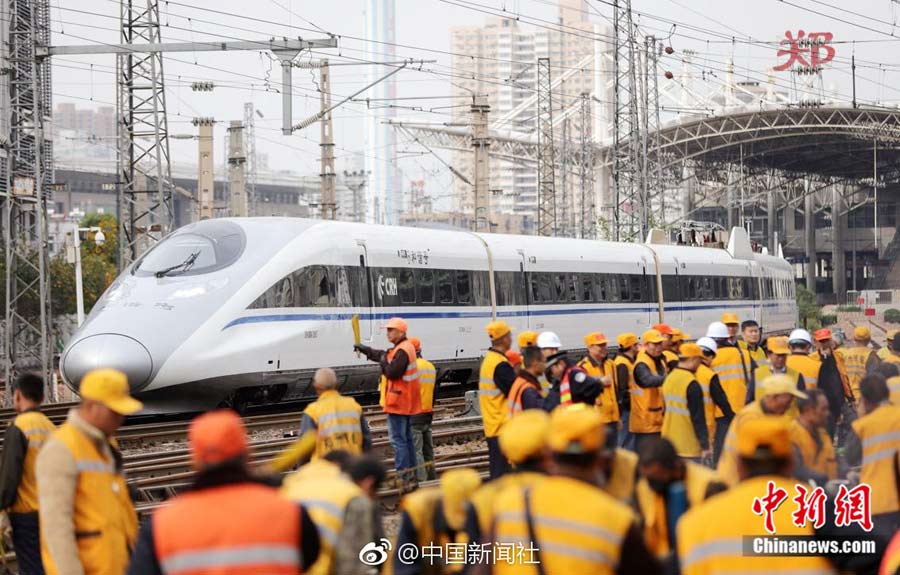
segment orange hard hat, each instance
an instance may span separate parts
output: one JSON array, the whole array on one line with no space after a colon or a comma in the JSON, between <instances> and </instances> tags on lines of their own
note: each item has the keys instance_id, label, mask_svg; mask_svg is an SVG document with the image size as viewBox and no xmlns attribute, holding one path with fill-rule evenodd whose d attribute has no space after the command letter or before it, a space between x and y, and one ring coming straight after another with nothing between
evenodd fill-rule
<instances>
[{"instance_id":1,"label":"orange hard hat","mask_svg":"<svg viewBox=\"0 0 900 575\"><path fill-rule=\"evenodd\" d=\"M814 334L814 339L817 341L822 341L827 340L832 338L832 333L830 329L826 328L818 329Z\"/></svg>"},{"instance_id":2,"label":"orange hard hat","mask_svg":"<svg viewBox=\"0 0 900 575\"><path fill-rule=\"evenodd\" d=\"M505 355L509 363L515 366L521 365L523 361L523 356L519 353L514 350L510 349L506 353Z\"/></svg>"},{"instance_id":3,"label":"orange hard hat","mask_svg":"<svg viewBox=\"0 0 900 575\"><path fill-rule=\"evenodd\" d=\"M233 411L226 409L222 409L209 412L199 416L193 420L189 428L188 436L193 464L195 468L199 469L222 463L248 453L248 444L246 430L242 419Z\"/></svg>"},{"instance_id":4,"label":"orange hard hat","mask_svg":"<svg viewBox=\"0 0 900 575\"><path fill-rule=\"evenodd\" d=\"M384 325L384 329L396 329L405 333L407 332L408 328L407 322L403 319L399 317L391 317Z\"/></svg>"},{"instance_id":5,"label":"orange hard hat","mask_svg":"<svg viewBox=\"0 0 900 575\"><path fill-rule=\"evenodd\" d=\"M408 340L413 346L414 348L417 352L421 351L421 341L419 338L415 337L409 337Z\"/></svg>"},{"instance_id":6,"label":"orange hard hat","mask_svg":"<svg viewBox=\"0 0 900 575\"><path fill-rule=\"evenodd\" d=\"M664 323L660 323L655 325L650 328L658 331L664 335L673 335L673 330L668 324Z\"/></svg>"}]
</instances>

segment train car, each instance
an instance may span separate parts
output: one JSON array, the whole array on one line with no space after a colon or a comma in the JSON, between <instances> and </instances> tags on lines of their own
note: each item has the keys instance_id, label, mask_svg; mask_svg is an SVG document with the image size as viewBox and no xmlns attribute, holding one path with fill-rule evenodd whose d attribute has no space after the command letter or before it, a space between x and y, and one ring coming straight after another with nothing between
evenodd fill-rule
<instances>
[{"instance_id":1,"label":"train car","mask_svg":"<svg viewBox=\"0 0 900 575\"><path fill-rule=\"evenodd\" d=\"M62 353L61 372L66 383L76 390L82 376L91 368L108 365L125 371L135 394L157 410L184 410L310 397L313 370L324 365L336 368L343 393L358 394L374 391L379 377L375 366L353 352L352 316L360 317L363 344L388 348L381 326L386 318L399 315L408 320L411 334L422 339L424 355L435 363L442 381L471 382L488 343L483 327L493 318L502 318L517 330L556 331L567 349L581 351L583 334L596 329L611 335L626 331L640 332L664 320L697 337L726 310L760 321L767 333L788 331L796 322L791 266L781 258L752 253L745 231L735 228L728 249L487 234L286 218L210 219L177 229L123 272L103 295Z\"/></svg>"}]
</instances>

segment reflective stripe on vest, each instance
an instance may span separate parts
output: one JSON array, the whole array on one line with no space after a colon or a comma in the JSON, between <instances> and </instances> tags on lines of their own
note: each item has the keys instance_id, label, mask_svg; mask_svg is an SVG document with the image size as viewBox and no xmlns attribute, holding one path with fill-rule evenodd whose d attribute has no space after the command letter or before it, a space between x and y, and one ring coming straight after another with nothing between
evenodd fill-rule
<instances>
[{"instance_id":1,"label":"reflective stripe on vest","mask_svg":"<svg viewBox=\"0 0 900 575\"><path fill-rule=\"evenodd\" d=\"M490 348L486 354L480 366L479 381L479 403L481 410L484 428L486 437L495 437L508 416L508 406L505 397L494 381L494 372L499 365L508 362L504 354Z\"/></svg>"},{"instance_id":2,"label":"reflective stripe on vest","mask_svg":"<svg viewBox=\"0 0 900 575\"><path fill-rule=\"evenodd\" d=\"M387 352L387 362L391 362L398 351L403 350L408 359L408 364L404 373L397 379L387 379L386 384L385 402L384 411L391 414L410 415L421 412L421 396L419 385L416 351L413 345L408 339L404 339Z\"/></svg>"},{"instance_id":3,"label":"reflective stripe on vest","mask_svg":"<svg viewBox=\"0 0 900 575\"><path fill-rule=\"evenodd\" d=\"M358 454L362 452L362 409L354 399L340 395L336 390L327 390L319 395L316 401L306 407L304 414L310 417L316 424L316 445L313 459L324 457L327 453L337 450L344 450L352 454Z\"/></svg>"},{"instance_id":4,"label":"reflective stripe on vest","mask_svg":"<svg viewBox=\"0 0 900 575\"><path fill-rule=\"evenodd\" d=\"M821 363L806 355L802 354L793 354L788 356L787 361L787 366L799 372L803 376L806 389L810 389L818 387L818 376Z\"/></svg>"},{"instance_id":5,"label":"reflective stripe on vest","mask_svg":"<svg viewBox=\"0 0 900 575\"><path fill-rule=\"evenodd\" d=\"M417 358L416 362L418 370L422 412L433 412L435 383L436 377L436 369L432 363L422 358Z\"/></svg>"},{"instance_id":6,"label":"reflective stripe on vest","mask_svg":"<svg viewBox=\"0 0 900 575\"><path fill-rule=\"evenodd\" d=\"M663 418L663 401L660 387L642 388L637 384L636 380L632 378L630 391L632 396L631 407L631 417L629 423L629 430L634 433L655 433L661 430ZM640 364L645 364L653 375L660 375L656 362L651 356L642 350L638 355L635 365Z\"/></svg>"},{"instance_id":7,"label":"reflective stripe on vest","mask_svg":"<svg viewBox=\"0 0 900 575\"><path fill-rule=\"evenodd\" d=\"M746 396L749 379L752 375L749 371L751 367L751 359L748 353L736 347L720 347L710 366L718 377L719 381L733 411L737 413L745 404ZM725 415L716 407L715 416L720 417Z\"/></svg>"},{"instance_id":8,"label":"reflective stripe on vest","mask_svg":"<svg viewBox=\"0 0 900 575\"><path fill-rule=\"evenodd\" d=\"M900 512L900 487L897 483L895 468L900 447L900 407L886 403L864 416L854 421L851 425L861 440L863 456L859 482L870 484L872 493L871 506L872 515Z\"/></svg>"},{"instance_id":9,"label":"reflective stripe on vest","mask_svg":"<svg viewBox=\"0 0 900 575\"><path fill-rule=\"evenodd\" d=\"M609 359L604 360L601 365L596 365L589 357L585 357L579 362L578 366L585 370L587 374L598 379L604 377L610 377L612 381L611 385L603 386L595 402L598 411L604 423L612 423L620 420L620 416L617 395L617 388L616 369L613 361Z\"/></svg>"},{"instance_id":10,"label":"reflective stripe on vest","mask_svg":"<svg viewBox=\"0 0 900 575\"><path fill-rule=\"evenodd\" d=\"M262 564L290 567L299 567L301 563L301 557L298 549L286 546L271 546L262 545L235 548L197 551L188 551L175 554L160 563L167 575L175 575L179 573L202 569L223 569L252 566Z\"/></svg>"},{"instance_id":11,"label":"reflective stripe on vest","mask_svg":"<svg viewBox=\"0 0 900 575\"><path fill-rule=\"evenodd\" d=\"M510 391L510 395L507 401L507 406L509 417L514 415L523 411L522 398L525 390L529 388L535 389L539 393L541 393L540 388L536 386L530 381L520 376L516 378Z\"/></svg>"},{"instance_id":12,"label":"reflective stripe on vest","mask_svg":"<svg viewBox=\"0 0 900 575\"><path fill-rule=\"evenodd\" d=\"M687 389L695 380L695 375L686 369L676 368L666 378L662 387L665 409L661 430L661 435L672 443L678 455L682 457L699 457L702 450L693 427L687 400Z\"/></svg>"},{"instance_id":13,"label":"reflective stripe on vest","mask_svg":"<svg viewBox=\"0 0 900 575\"><path fill-rule=\"evenodd\" d=\"M9 511L13 513L31 513L38 510L38 501L37 482L35 469L38 453L55 428L53 424L44 414L37 410L30 410L17 415L12 423L23 435L27 443L21 466L21 473L16 493L16 498Z\"/></svg>"}]
</instances>

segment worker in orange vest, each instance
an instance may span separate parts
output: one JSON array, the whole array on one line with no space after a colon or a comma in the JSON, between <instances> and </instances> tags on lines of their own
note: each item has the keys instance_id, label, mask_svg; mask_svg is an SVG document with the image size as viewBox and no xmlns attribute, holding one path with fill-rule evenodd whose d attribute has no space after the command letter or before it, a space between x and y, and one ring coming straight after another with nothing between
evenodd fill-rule
<instances>
[{"instance_id":1,"label":"worker in orange vest","mask_svg":"<svg viewBox=\"0 0 900 575\"><path fill-rule=\"evenodd\" d=\"M657 330L651 329L642 334L644 349L639 352L635 364L633 381L630 388L631 398L631 406L630 431L635 435L635 450L640 451L641 443L651 438L660 436L663 419L663 401L661 387L668 371L661 349L666 338Z\"/></svg>"},{"instance_id":2,"label":"worker in orange vest","mask_svg":"<svg viewBox=\"0 0 900 575\"><path fill-rule=\"evenodd\" d=\"M304 573L317 560L320 550L319 532L305 508L279 495L276 489L253 477L248 467L249 449L245 427L240 418L231 410L220 410L202 414L191 423L188 434L192 464L196 472L193 489L176 497L155 511L150 520L144 523L130 564L129 575L238 575L252 571L269 575Z\"/></svg>"},{"instance_id":3,"label":"worker in orange vest","mask_svg":"<svg viewBox=\"0 0 900 575\"><path fill-rule=\"evenodd\" d=\"M539 378L545 373L545 359L542 351L534 345L524 348L524 369L519 370L518 375L512 386L507 400L508 410L508 419L523 411L529 409L543 409L544 399L542 393L541 384Z\"/></svg>"},{"instance_id":4,"label":"worker in orange vest","mask_svg":"<svg viewBox=\"0 0 900 575\"><path fill-rule=\"evenodd\" d=\"M578 364L589 375L600 381L604 386L596 401L597 408L607 427L607 435L617 435L620 423L619 407L617 397L616 370L613 360L608 357L608 340L602 332L593 332L584 337L588 353Z\"/></svg>"},{"instance_id":5,"label":"worker in orange vest","mask_svg":"<svg viewBox=\"0 0 900 575\"><path fill-rule=\"evenodd\" d=\"M364 354L370 360L378 363L386 381L384 410L387 414L390 441L393 447L395 467L403 481L410 482L416 477L409 471L415 466L416 456L412 433L411 416L421 412L421 397L415 347L407 338L408 325L406 321L399 317L392 317L385 325L387 340L395 346L387 351L373 349L364 345L355 344L354 349Z\"/></svg>"}]
</instances>

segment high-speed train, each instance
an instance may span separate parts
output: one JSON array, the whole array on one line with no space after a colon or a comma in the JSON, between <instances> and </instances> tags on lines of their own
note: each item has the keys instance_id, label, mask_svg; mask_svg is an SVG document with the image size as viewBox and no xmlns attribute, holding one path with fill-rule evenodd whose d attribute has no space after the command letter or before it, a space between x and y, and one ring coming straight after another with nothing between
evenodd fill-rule
<instances>
[{"instance_id":1,"label":"high-speed train","mask_svg":"<svg viewBox=\"0 0 900 575\"><path fill-rule=\"evenodd\" d=\"M727 249L489 234L287 218L209 219L177 229L123 272L103 295L62 353L61 374L74 390L87 370L100 366L116 367L127 374L133 391L150 405L164 410L278 401L312 395L311 378L316 367L331 366L338 372L342 393L374 391L378 380L377 366L354 353L351 317L359 315L363 343L378 348L389 347L381 326L387 317L403 316L423 343L423 355L436 363L442 381L466 382L477 376L477 366L489 343L483 328L494 317L506 320L516 330L556 331L566 348L579 350L586 332L600 330L611 336L627 331L638 333L663 320L697 337L726 310L759 321L768 334L789 331L797 319L792 267L782 258L754 253L743 229L734 229Z\"/></svg>"}]
</instances>

